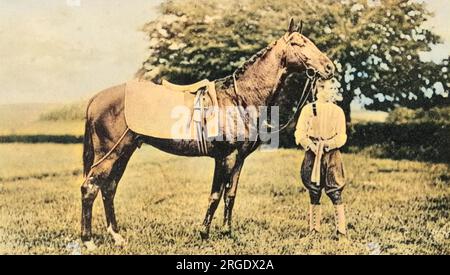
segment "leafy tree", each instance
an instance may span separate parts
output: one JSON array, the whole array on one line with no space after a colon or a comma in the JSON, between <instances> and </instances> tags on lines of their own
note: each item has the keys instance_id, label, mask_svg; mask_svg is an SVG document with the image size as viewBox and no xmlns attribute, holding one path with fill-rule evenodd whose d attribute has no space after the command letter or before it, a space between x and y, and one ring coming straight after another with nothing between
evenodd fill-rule
<instances>
[{"instance_id":1,"label":"leafy tree","mask_svg":"<svg viewBox=\"0 0 450 275\"><path fill-rule=\"evenodd\" d=\"M161 4L161 16L145 25L143 29L149 36L149 55L138 74L149 79L167 78L177 83L187 83L205 78L214 79L230 74L245 60L272 41L284 35L288 18L292 16L305 21L304 34L313 40L335 63L338 70L336 75L345 99L340 103L350 121L350 102L355 98L360 100L368 109L391 110L397 106L405 106L411 108L429 108L439 105L449 105L449 59L445 60L440 64L420 61L420 52L430 50L430 45L440 43L440 37L423 27L423 23L432 16L424 3L406 0L314 0L280 0L276 1L262 0L171 0ZM302 82L301 76L289 81L296 87L291 87L283 101L290 101L294 99L293 93Z\"/></svg>"}]
</instances>

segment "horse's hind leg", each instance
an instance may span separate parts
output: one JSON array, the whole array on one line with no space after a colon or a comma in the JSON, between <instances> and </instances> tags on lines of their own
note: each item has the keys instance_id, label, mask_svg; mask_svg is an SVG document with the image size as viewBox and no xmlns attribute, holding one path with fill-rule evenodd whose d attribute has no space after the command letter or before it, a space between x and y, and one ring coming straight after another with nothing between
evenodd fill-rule
<instances>
[{"instance_id":1,"label":"horse's hind leg","mask_svg":"<svg viewBox=\"0 0 450 275\"><path fill-rule=\"evenodd\" d=\"M95 245L92 241L92 210L94 202L100 189L110 184L107 183L110 182L109 177L113 164L117 160L113 159L106 159L98 165L90 170L86 178L81 187L82 207L81 238L83 242L88 249L95 249Z\"/></svg>"},{"instance_id":2,"label":"horse's hind leg","mask_svg":"<svg viewBox=\"0 0 450 275\"><path fill-rule=\"evenodd\" d=\"M127 164L135 148L129 148L114 164L110 176L110 180L104 183L101 187L101 192L103 200L104 208L105 212L107 229L108 233L112 236L116 245L121 246L126 243L123 237L119 233L119 229L117 223L114 206L114 200L117 189L118 184L125 170Z\"/></svg>"},{"instance_id":3,"label":"horse's hind leg","mask_svg":"<svg viewBox=\"0 0 450 275\"><path fill-rule=\"evenodd\" d=\"M123 239L118 234L118 229L114 211L114 204L113 202L118 183L122 176L129 159L136 148L135 139L135 135L130 132L125 133L122 140L120 137L121 133L117 130L115 136L107 139L96 134L97 130L92 137L93 143L89 148L90 152L93 152L92 163L96 163L93 167L90 161L85 168L87 173L86 178L81 188L82 204L82 219L81 238L87 248L96 248L91 239L92 238L91 225L93 204L98 193L101 189L105 209L108 231L113 237L116 243L123 243ZM113 147L117 144L117 147Z\"/></svg>"},{"instance_id":4,"label":"horse's hind leg","mask_svg":"<svg viewBox=\"0 0 450 275\"><path fill-rule=\"evenodd\" d=\"M91 225L93 204L95 200L99 190L101 190L104 204L108 231L113 237L115 242L118 244L123 244L123 239L118 233L118 229L114 209L114 198L117 188L117 184L122 176L128 161L135 149L129 142L127 147L125 150L124 146L120 146L106 159L91 169L86 179L81 188L82 202L82 231L81 238L87 248L95 248L95 246L91 240L92 236Z\"/></svg>"},{"instance_id":5,"label":"horse's hind leg","mask_svg":"<svg viewBox=\"0 0 450 275\"><path fill-rule=\"evenodd\" d=\"M81 240L89 250L95 249L95 244L91 241L92 235L91 223L92 219L92 212L93 204L100 188L98 179L94 176L88 175L88 176L81 186L82 207L81 228Z\"/></svg>"}]
</instances>

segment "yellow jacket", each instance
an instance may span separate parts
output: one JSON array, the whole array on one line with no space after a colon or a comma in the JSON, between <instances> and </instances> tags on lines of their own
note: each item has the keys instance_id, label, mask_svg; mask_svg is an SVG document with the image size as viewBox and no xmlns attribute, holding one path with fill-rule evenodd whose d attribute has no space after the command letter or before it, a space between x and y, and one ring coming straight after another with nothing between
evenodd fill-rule
<instances>
[{"instance_id":1,"label":"yellow jacket","mask_svg":"<svg viewBox=\"0 0 450 275\"><path fill-rule=\"evenodd\" d=\"M316 110L317 116L314 116L313 109L313 104L311 103L305 106L302 110L296 126L295 137L296 143L301 145L306 150L310 149L310 145L314 141L310 138L322 140L324 141L324 147L326 151L342 147L346 142L347 138L346 131L346 124L344 112L340 107L333 103L327 102L316 101Z\"/></svg>"}]
</instances>

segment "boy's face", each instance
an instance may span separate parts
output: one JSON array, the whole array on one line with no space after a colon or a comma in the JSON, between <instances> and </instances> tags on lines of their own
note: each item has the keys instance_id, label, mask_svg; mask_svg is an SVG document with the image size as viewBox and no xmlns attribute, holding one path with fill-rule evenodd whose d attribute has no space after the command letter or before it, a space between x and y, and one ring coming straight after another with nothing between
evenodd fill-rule
<instances>
[{"instance_id":1,"label":"boy's face","mask_svg":"<svg viewBox=\"0 0 450 275\"><path fill-rule=\"evenodd\" d=\"M329 101L336 101L342 100L342 96L340 95L338 87L335 81L329 80L319 80L317 84L317 98L322 100Z\"/></svg>"}]
</instances>

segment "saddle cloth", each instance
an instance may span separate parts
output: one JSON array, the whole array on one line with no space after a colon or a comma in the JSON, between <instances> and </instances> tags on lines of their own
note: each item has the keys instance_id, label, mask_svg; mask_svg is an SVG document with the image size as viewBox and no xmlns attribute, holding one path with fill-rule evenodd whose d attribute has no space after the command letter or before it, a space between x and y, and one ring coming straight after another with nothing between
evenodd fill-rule
<instances>
[{"instance_id":1,"label":"saddle cloth","mask_svg":"<svg viewBox=\"0 0 450 275\"><path fill-rule=\"evenodd\" d=\"M124 110L126 122L129 128L136 133L157 138L181 140L195 140L203 142L205 138L210 138L218 136L219 132L219 120L217 99L214 82L209 82L203 87L196 91L185 91L173 90L161 85L158 85L150 81L135 79L126 82L125 95L125 110ZM199 125L201 125L201 133L199 130Z\"/></svg>"}]
</instances>

